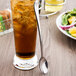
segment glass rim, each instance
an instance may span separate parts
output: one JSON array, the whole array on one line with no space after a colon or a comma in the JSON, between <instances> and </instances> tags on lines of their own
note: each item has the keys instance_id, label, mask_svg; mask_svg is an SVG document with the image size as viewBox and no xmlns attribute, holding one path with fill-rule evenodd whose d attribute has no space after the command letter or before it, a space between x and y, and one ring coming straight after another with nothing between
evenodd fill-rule
<instances>
[{"instance_id":1,"label":"glass rim","mask_svg":"<svg viewBox=\"0 0 76 76\"><path fill-rule=\"evenodd\" d=\"M65 2L58 4L51 4L45 3L46 5L55 6L62 5L66 4L66 0L63 1Z\"/></svg>"}]
</instances>

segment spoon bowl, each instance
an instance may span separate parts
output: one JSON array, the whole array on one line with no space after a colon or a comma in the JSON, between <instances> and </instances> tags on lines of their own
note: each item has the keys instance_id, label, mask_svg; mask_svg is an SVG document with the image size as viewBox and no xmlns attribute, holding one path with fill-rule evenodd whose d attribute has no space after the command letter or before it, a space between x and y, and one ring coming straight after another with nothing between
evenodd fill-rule
<instances>
[{"instance_id":1,"label":"spoon bowl","mask_svg":"<svg viewBox=\"0 0 76 76\"><path fill-rule=\"evenodd\" d=\"M48 64L47 60L43 57L42 56L39 62L39 67L42 73L44 74L48 73Z\"/></svg>"}]
</instances>

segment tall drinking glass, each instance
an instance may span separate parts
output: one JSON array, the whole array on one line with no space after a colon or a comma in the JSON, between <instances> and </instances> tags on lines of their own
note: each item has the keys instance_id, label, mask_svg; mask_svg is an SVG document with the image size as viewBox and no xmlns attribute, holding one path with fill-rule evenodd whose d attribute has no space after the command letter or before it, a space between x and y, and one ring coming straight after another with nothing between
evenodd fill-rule
<instances>
[{"instance_id":1,"label":"tall drinking glass","mask_svg":"<svg viewBox=\"0 0 76 76\"><path fill-rule=\"evenodd\" d=\"M36 43L37 29L37 21L34 9L34 4L35 0L11 0L12 17L13 21L14 34L15 44L16 55L14 57L14 61L13 63L16 68L23 70L28 70L33 68L37 66L38 62L37 55L36 57L35 51Z\"/></svg>"}]
</instances>

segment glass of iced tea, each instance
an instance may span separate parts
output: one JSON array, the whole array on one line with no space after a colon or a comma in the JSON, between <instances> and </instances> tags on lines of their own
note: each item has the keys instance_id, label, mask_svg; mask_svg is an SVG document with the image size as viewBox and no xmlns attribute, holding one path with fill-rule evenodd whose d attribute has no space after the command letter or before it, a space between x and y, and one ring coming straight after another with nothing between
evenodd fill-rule
<instances>
[{"instance_id":1,"label":"glass of iced tea","mask_svg":"<svg viewBox=\"0 0 76 76\"><path fill-rule=\"evenodd\" d=\"M38 61L35 51L36 43L37 29L37 21L34 9L34 4L35 0L11 0L11 4L12 16L14 32L15 45L16 55L14 57L14 61L13 63L16 68L23 70L28 70L33 68L37 66L38 65Z\"/></svg>"}]
</instances>

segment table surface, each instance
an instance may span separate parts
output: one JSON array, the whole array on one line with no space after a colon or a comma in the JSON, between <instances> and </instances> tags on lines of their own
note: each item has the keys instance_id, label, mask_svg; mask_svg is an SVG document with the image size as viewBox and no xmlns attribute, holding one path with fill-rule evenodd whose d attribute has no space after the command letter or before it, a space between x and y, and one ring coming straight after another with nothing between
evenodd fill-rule
<instances>
[{"instance_id":1,"label":"table surface","mask_svg":"<svg viewBox=\"0 0 76 76\"><path fill-rule=\"evenodd\" d=\"M47 60L49 64L49 70L48 74L44 75L40 72L39 67L38 65L35 69L28 71L22 71L15 68L14 67L12 63L13 63L13 58L15 53L14 40L13 33L10 33L6 35L0 36L0 76L76 76L76 41L66 36L60 32L56 26L56 19L58 15L67 10L75 8L76 4L76 0L67 0L67 2L63 9L61 10L63 11L61 11L55 15L51 16L47 19L42 17L40 18L41 26L42 34L44 50L44 55ZM4 8L8 7L9 1L10 0L0 0L0 9L6 9ZM37 51L38 57L40 56L40 50L39 41L37 38L37 49L36 47Z\"/></svg>"}]
</instances>

